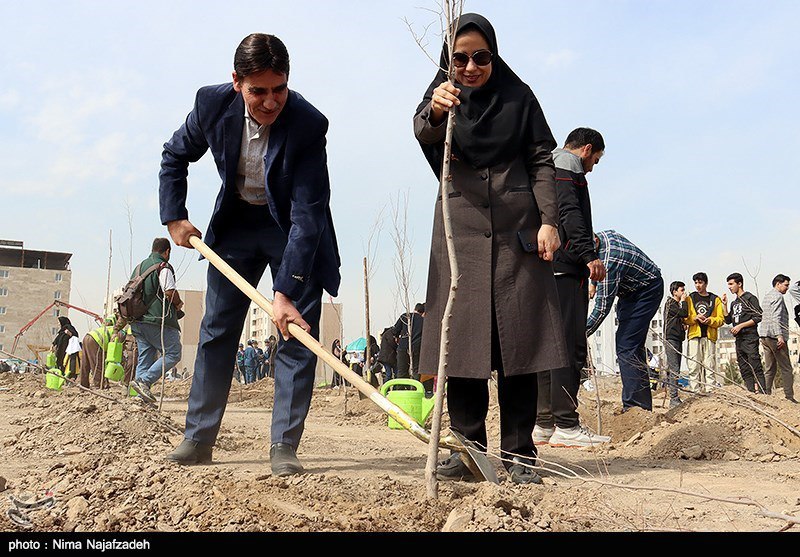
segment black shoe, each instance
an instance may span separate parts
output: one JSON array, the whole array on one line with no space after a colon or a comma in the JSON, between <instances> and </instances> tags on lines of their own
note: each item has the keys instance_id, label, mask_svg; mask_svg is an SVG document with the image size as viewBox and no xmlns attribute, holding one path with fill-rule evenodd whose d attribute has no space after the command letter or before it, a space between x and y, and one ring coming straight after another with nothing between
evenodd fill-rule
<instances>
[{"instance_id":1,"label":"black shoe","mask_svg":"<svg viewBox=\"0 0 800 557\"><path fill-rule=\"evenodd\" d=\"M516 484L542 484L543 481L540 475L530 467L533 463L528 459L524 459L516 456L508 470L511 481Z\"/></svg>"},{"instance_id":2,"label":"black shoe","mask_svg":"<svg viewBox=\"0 0 800 557\"><path fill-rule=\"evenodd\" d=\"M449 481L474 481L476 478L472 472L461 459L460 453L452 453L448 458L439 463L436 470L436 476L438 480Z\"/></svg>"},{"instance_id":3,"label":"black shoe","mask_svg":"<svg viewBox=\"0 0 800 557\"><path fill-rule=\"evenodd\" d=\"M291 445L283 443L274 443L270 449L270 460L272 473L274 476L283 477L298 474L302 474L304 470L296 455L295 450Z\"/></svg>"},{"instance_id":4,"label":"black shoe","mask_svg":"<svg viewBox=\"0 0 800 557\"><path fill-rule=\"evenodd\" d=\"M180 445L172 452L164 458L169 461L184 465L201 464L210 464L212 461L212 446L199 443L185 438Z\"/></svg>"},{"instance_id":5,"label":"black shoe","mask_svg":"<svg viewBox=\"0 0 800 557\"><path fill-rule=\"evenodd\" d=\"M786 400L792 403L793 403L797 404L798 402L795 398L791 397L786 397Z\"/></svg>"}]
</instances>

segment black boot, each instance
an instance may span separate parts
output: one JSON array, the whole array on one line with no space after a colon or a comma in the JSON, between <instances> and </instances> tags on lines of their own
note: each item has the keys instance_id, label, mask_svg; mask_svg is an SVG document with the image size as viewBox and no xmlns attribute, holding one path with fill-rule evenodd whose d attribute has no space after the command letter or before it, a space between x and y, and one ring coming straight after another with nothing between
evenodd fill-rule
<instances>
[{"instance_id":1,"label":"black boot","mask_svg":"<svg viewBox=\"0 0 800 557\"><path fill-rule=\"evenodd\" d=\"M270 460L272 473L274 476L283 477L298 474L302 474L304 470L296 455L295 450L291 445L283 443L274 443L270 449Z\"/></svg>"},{"instance_id":2,"label":"black boot","mask_svg":"<svg viewBox=\"0 0 800 557\"><path fill-rule=\"evenodd\" d=\"M519 484L542 484L543 480L536 471L531 468L535 461L529 458L515 457L508 469L508 472L512 483Z\"/></svg>"},{"instance_id":3,"label":"black boot","mask_svg":"<svg viewBox=\"0 0 800 557\"><path fill-rule=\"evenodd\" d=\"M475 476L462 460L459 453L453 452L449 457L439 463L436 469L436 479L444 481L476 481Z\"/></svg>"},{"instance_id":4,"label":"black boot","mask_svg":"<svg viewBox=\"0 0 800 557\"><path fill-rule=\"evenodd\" d=\"M212 461L212 446L196 442L185 438L180 445L172 452L165 457L168 460L182 465L203 464L210 464Z\"/></svg>"}]
</instances>

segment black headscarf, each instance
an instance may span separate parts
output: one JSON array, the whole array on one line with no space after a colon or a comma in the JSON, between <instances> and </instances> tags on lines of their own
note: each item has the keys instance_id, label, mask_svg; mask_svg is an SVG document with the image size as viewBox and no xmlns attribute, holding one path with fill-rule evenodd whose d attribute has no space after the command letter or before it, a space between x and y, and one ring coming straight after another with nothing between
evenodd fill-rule
<instances>
[{"instance_id":1,"label":"black headscarf","mask_svg":"<svg viewBox=\"0 0 800 557\"><path fill-rule=\"evenodd\" d=\"M64 369L64 365L63 361L65 356L67 347L71 336L78 337L78 332L67 317L63 316L59 316L58 319L60 326L59 331L54 339L53 344L56 349L56 353L57 365L59 369ZM66 334L68 330L70 334Z\"/></svg>"},{"instance_id":2,"label":"black headscarf","mask_svg":"<svg viewBox=\"0 0 800 557\"><path fill-rule=\"evenodd\" d=\"M469 13L460 17L455 36L471 28L480 32L485 38L493 54L492 71L489 79L482 87L474 88L459 84L461 105L457 107L453 146L454 153L475 168L489 167L501 163L511 161L522 153L524 146L531 142L549 141L551 150L557 146L538 102L530 88L510 69L499 55L494 29L487 19L480 15ZM440 176L443 156L443 143L427 144L420 142L423 151L435 174ZM447 79L445 71L440 69L431 83L417 111L417 115L430 103L434 89ZM447 68L450 62L446 43L441 53L440 68Z\"/></svg>"},{"instance_id":3,"label":"black headscarf","mask_svg":"<svg viewBox=\"0 0 800 557\"><path fill-rule=\"evenodd\" d=\"M59 316L58 319L59 323L61 326L58 334L62 334L68 331L74 336L78 336L77 331L68 318L64 316Z\"/></svg>"}]
</instances>

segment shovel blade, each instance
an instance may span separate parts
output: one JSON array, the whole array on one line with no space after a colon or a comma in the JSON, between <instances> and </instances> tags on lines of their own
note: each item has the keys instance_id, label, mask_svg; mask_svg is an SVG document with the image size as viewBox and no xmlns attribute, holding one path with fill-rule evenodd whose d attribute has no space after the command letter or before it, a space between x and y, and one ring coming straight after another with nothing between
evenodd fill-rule
<instances>
[{"instance_id":1,"label":"shovel blade","mask_svg":"<svg viewBox=\"0 0 800 557\"><path fill-rule=\"evenodd\" d=\"M475 444L456 431L451 429L451 435L463 445L463 450L461 450L459 455L462 461L470 470L478 480L499 484L499 481L494 468L485 453L479 450Z\"/></svg>"}]
</instances>

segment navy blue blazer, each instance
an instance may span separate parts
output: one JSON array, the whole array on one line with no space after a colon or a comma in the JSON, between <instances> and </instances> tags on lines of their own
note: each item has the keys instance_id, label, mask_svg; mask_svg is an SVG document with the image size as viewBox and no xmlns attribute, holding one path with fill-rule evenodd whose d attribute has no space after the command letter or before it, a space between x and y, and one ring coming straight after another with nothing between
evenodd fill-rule
<instances>
[{"instance_id":1,"label":"navy blue blazer","mask_svg":"<svg viewBox=\"0 0 800 557\"><path fill-rule=\"evenodd\" d=\"M272 288L296 300L300 297L306 283L312 275L333 296L337 295L340 282L340 258L329 205L330 191L326 151L327 119L298 93L290 90L284 109L271 127L267 151L265 157L265 187L270 213L289 239ZM231 83L203 87L198 91L194 107L184 123L164 146L159 179L160 216L162 223L189 218L186 206L188 166L202 157L210 147L222 182L204 241L213 249L217 230L225 228L227 218L236 218L220 211L224 201L236 198L236 176L244 124L244 100Z\"/></svg>"}]
</instances>

